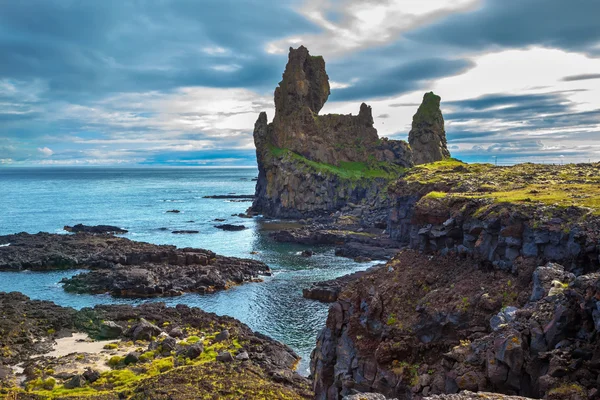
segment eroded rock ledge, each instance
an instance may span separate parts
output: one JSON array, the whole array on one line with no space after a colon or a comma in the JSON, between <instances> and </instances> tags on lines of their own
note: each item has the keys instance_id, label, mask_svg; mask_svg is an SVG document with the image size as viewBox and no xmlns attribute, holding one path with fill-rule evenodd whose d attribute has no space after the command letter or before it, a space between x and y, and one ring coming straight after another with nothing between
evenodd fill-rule
<instances>
[{"instance_id":1,"label":"eroded rock ledge","mask_svg":"<svg viewBox=\"0 0 600 400\"><path fill-rule=\"evenodd\" d=\"M298 218L317 215L337 210L349 202L367 204L374 209L385 206L387 196L386 185L400 175L404 169L413 166L415 157L421 162L437 161L449 156L446 144L443 118L439 109L440 98L431 93L425 95L423 105L414 117L410 143L415 143L418 156L406 142L379 138L374 125L371 107L362 103L358 115L318 115L330 94L329 78L325 70L325 62L322 57L311 56L306 48L302 46L297 49L290 48L289 59L282 79L275 91L275 115L272 123L268 122L267 113L261 113L255 125L254 135L259 171L256 189L256 198L252 207L253 212L273 217Z\"/></svg>"},{"instance_id":2,"label":"eroded rock ledge","mask_svg":"<svg viewBox=\"0 0 600 400\"><path fill-rule=\"evenodd\" d=\"M270 275L270 268L265 264L255 260L220 256L209 250L190 248L179 249L174 246L150 244L107 235L95 235L83 233L72 235L62 235L43 233L33 234L22 233L14 235L0 236L0 244L11 244L0 248L0 270L30 270L43 271L63 269L89 269L93 270L63 281L65 290L78 293L107 293L119 297L141 297L176 296L188 292L202 293L225 289L233 285L258 280L261 275Z\"/></svg>"}]
</instances>

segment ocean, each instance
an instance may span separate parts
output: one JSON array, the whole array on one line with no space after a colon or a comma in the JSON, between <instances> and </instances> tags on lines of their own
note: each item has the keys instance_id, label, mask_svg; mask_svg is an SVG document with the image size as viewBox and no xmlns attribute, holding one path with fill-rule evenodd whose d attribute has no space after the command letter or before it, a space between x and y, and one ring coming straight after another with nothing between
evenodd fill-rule
<instances>
[{"instance_id":1,"label":"ocean","mask_svg":"<svg viewBox=\"0 0 600 400\"><path fill-rule=\"evenodd\" d=\"M316 254L309 259L299 255L307 246L277 243L269 237L269 223L261 218L246 219L232 215L244 212L252 203L226 200L202 198L210 195L253 194L257 170L253 168L160 168L154 167L130 168L73 167L69 168L0 168L0 235L22 232L36 233L41 231L66 234L62 227L82 223L88 225L106 224L119 226L130 231L123 237L158 244L171 244L180 247L196 247L208 249L222 255L258 259L269 265L274 272L273 277L266 277L262 283L250 283L210 295L187 294L181 297L144 300L116 299L106 295L79 295L65 293L58 282L63 278L75 275L77 271L45 272L0 272L0 291L19 291L35 299L50 300L60 305L77 308L110 303L124 303L137 304L148 301L163 301L169 305L182 303L221 315L237 318L255 330L270 336L290 346L302 357L298 372L307 375L310 353L314 347L317 335L325 323L328 305L304 299L301 290L312 282L330 279L372 266L336 256L332 247L312 247ZM214 228L216 218L225 219L229 223L246 225L249 229L237 232L226 232ZM198 230L200 234L182 235L172 234L173 230ZM166 212L174 209L181 210L178 214Z\"/></svg>"}]
</instances>

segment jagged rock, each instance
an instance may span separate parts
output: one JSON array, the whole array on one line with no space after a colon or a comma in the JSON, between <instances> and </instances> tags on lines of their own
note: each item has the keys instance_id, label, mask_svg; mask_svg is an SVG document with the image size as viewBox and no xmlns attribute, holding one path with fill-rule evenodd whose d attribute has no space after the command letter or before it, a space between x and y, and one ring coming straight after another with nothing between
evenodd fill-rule
<instances>
[{"instance_id":1,"label":"jagged rock","mask_svg":"<svg viewBox=\"0 0 600 400\"><path fill-rule=\"evenodd\" d=\"M444 120L440 108L440 104L441 98L432 92L424 94L423 101L413 119L412 128L409 134L409 143L412 150L414 165L429 163L442 160L450 157L450 152L448 151L444 126Z\"/></svg>"},{"instance_id":2,"label":"jagged rock","mask_svg":"<svg viewBox=\"0 0 600 400\"><path fill-rule=\"evenodd\" d=\"M537 301L550 294L553 287L553 282L557 280L559 284L567 284L575 279L575 275L565 271L563 266L555 263L549 263L544 266L541 266L536 269L533 274L533 287L532 294L529 301Z\"/></svg>"},{"instance_id":3,"label":"jagged rock","mask_svg":"<svg viewBox=\"0 0 600 400\"><path fill-rule=\"evenodd\" d=\"M130 337L134 340L143 340L150 341L154 337L159 335L163 331L159 327L142 318L139 323L131 327L125 334L126 336Z\"/></svg>"},{"instance_id":4,"label":"jagged rock","mask_svg":"<svg viewBox=\"0 0 600 400\"><path fill-rule=\"evenodd\" d=\"M255 124L254 136L259 172L256 188L256 196L251 209L253 213L276 217L288 217L293 218L319 214L340 209L350 203L362 203L374 208L380 207L386 198L385 188L389 181L402 172L404 168L413 166L413 152L406 142L379 138L375 128L371 107L361 103L358 115L318 115L329 95L330 88L323 58L311 56L306 48L302 46L297 49L290 49L289 57L282 80L275 92L275 117L270 125L266 113L261 113ZM379 172L350 179L343 170L350 167L346 164L351 162L354 169L358 163L365 169L370 168Z\"/></svg>"},{"instance_id":5,"label":"jagged rock","mask_svg":"<svg viewBox=\"0 0 600 400\"><path fill-rule=\"evenodd\" d=\"M67 389L72 389L84 387L87 382L85 377L81 375L74 375L69 381L64 384L64 388Z\"/></svg>"},{"instance_id":6,"label":"jagged rock","mask_svg":"<svg viewBox=\"0 0 600 400\"><path fill-rule=\"evenodd\" d=\"M128 381L128 397L139 399L153 399L168 393L191 399L221 397L222 394L252 398L281 398L304 399L312 398L308 380L294 371L300 358L288 347L264 335L254 332L248 327L235 319L210 313L180 304L169 308L163 303L147 303L135 307L125 304L100 305L79 310L59 306L47 301L32 300L21 294L0 292L0 333L0 349L6 350L0 354L0 397L16 393L16 398L40 397L38 390L27 393L18 387L21 382L25 387L30 383L47 381L48 387L54 386L54 377L57 389L66 390L62 397L81 396L78 390L68 394L68 388L86 387L85 398L118 398L124 395L117 390L104 368L102 372L92 370L88 366L99 361L104 365L103 350L99 354L78 352L59 357L43 355L52 350L54 331L83 332L96 339L103 321L113 321L121 326L141 319L150 320L161 326L185 326L195 332L212 333L227 330L238 342L225 343L221 352L232 351L240 344L239 354L252 354L251 360L235 362L230 352L219 357L227 362L204 361L200 364L192 365L178 357L157 353L152 356L179 368L156 369L148 379ZM145 373L149 364L139 365L134 362L140 355L130 354L117 367L119 372L138 375ZM181 356L196 359L203 353L202 341L194 344L177 346ZM22 362L25 369L24 381L17 382L11 368ZM136 349L141 343L129 344L129 338L122 336L119 349ZM285 381L276 379L275 374L286 377Z\"/></svg>"}]
</instances>

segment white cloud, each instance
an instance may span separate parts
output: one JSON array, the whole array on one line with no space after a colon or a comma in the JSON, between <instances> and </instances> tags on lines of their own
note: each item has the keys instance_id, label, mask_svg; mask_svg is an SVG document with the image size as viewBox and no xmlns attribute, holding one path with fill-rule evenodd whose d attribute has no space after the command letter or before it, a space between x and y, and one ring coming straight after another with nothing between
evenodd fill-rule
<instances>
[{"instance_id":1,"label":"white cloud","mask_svg":"<svg viewBox=\"0 0 600 400\"><path fill-rule=\"evenodd\" d=\"M212 47L205 47L201 50L205 53L211 55L222 55L228 53L228 52L229 51L224 48L218 46L214 46Z\"/></svg>"},{"instance_id":2,"label":"white cloud","mask_svg":"<svg viewBox=\"0 0 600 400\"><path fill-rule=\"evenodd\" d=\"M216 65L211 67L213 70L221 72L229 72L229 73L237 71L241 69L242 68L240 65L236 64L230 64L226 65Z\"/></svg>"},{"instance_id":3,"label":"white cloud","mask_svg":"<svg viewBox=\"0 0 600 400\"><path fill-rule=\"evenodd\" d=\"M444 0L405 0L401 1L389 0L307 0L297 11L322 29L323 33L289 37L267 43L264 50L272 54L281 54L286 52L289 47L301 43L308 47L315 54L320 54L329 58L353 51L389 43L399 38L401 34L422 25L431 23L449 14L471 10L479 4L481 0L455 0L451 2Z\"/></svg>"},{"instance_id":4,"label":"white cloud","mask_svg":"<svg viewBox=\"0 0 600 400\"><path fill-rule=\"evenodd\" d=\"M54 151L47 147L43 147L41 148L37 148L38 152L43 155L43 156L48 157L52 156L54 153Z\"/></svg>"}]
</instances>

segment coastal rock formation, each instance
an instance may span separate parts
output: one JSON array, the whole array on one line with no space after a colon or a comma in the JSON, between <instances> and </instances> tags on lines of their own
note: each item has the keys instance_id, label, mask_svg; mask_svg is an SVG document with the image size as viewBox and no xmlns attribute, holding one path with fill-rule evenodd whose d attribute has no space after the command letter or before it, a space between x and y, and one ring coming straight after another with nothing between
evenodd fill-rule
<instances>
[{"instance_id":1,"label":"coastal rock formation","mask_svg":"<svg viewBox=\"0 0 600 400\"><path fill-rule=\"evenodd\" d=\"M396 178L407 168L413 166L414 153L406 142L378 138L370 106L361 103L358 115L318 115L329 96L330 88L323 58L311 56L306 48L302 46L297 49L290 48L289 59L282 79L275 91L275 115L272 123L268 122L267 113L261 113L255 125L254 135L259 171L256 188L256 198L252 207L252 212L268 216L293 218L318 215L337 210L349 203L364 203L375 209L384 207L387 195L385 188L388 183ZM442 131L438 130L439 99L437 112L422 113L420 128L424 131L416 136L422 139L418 149L427 153L426 158L434 158L441 145L438 141L430 140L430 131L444 136L442 119ZM429 110L431 103L428 96L424 110ZM430 114L432 121L426 120Z\"/></svg>"},{"instance_id":2,"label":"coastal rock formation","mask_svg":"<svg viewBox=\"0 0 600 400\"><path fill-rule=\"evenodd\" d=\"M433 394L456 393L461 390L493 392L537 398L572 400L594 398L600 373L600 313L597 300L600 296L600 277L597 272L560 282L560 288L549 289L540 300L530 301L531 275L536 265L526 260L520 261L519 275L498 271L483 270L472 260L454 256L429 257L407 250L388 263L387 267L372 272L345 287L331 307L325 329L320 334L311 362L316 399L335 399L355 391L380 393L390 398L417 399Z\"/></svg>"},{"instance_id":3,"label":"coastal rock formation","mask_svg":"<svg viewBox=\"0 0 600 400\"><path fill-rule=\"evenodd\" d=\"M34 234L21 233L14 235L0 236L0 242L9 246L0 247L0 270L27 270L44 271L62 269L91 269L92 271L83 273L63 281L65 290L78 293L107 293L119 297L142 297L175 296L188 292L204 293L225 289L234 285L258 280L261 275L270 275L270 268L263 263L255 260L220 256L208 250L189 248L178 249L174 246L158 245L133 241L108 235L97 235L81 233L74 235L62 235L43 233Z\"/></svg>"},{"instance_id":4,"label":"coastal rock formation","mask_svg":"<svg viewBox=\"0 0 600 400\"><path fill-rule=\"evenodd\" d=\"M432 92L424 94L423 101L413 119L412 128L409 134L409 143L413 153L413 161L415 165L430 163L443 160L450 157L450 153L447 147L443 116L440 109L441 98Z\"/></svg>"},{"instance_id":5,"label":"coastal rock formation","mask_svg":"<svg viewBox=\"0 0 600 400\"><path fill-rule=\"evenodd\" d=\"M541 264L552 261L563 264L571 271L579 274L600 269L600 222L596 200L600 194L597 183L599 164L588 164L560 166L525 164L509 167L497 167L487 164L466 164L456 161L447 161L424 168L416 167L390 187L390 196L393 200L388 225L390 237L427 253L457 253L471 256L492 267L514 272L516 259L520 257L535 258Z\"/></svg>"},{"instance_id":6,"label":"coastal rock formation","mask_svg":"<svg viewBox=\"0 0 600 400\"><path fill-rule=\"evenodd\" d=\"M343 287L330 309L326 325L310 360L316 399L334 399L357 392L372 392L399 399L421 399L436 394L455 394L461 391L493 392L536 398L573 400L598 398L597 384L600 374L600 215L597 164L556 166L527 164L510 167L464 164L454 160L447 160L410 170L390 188L390 196L395 199L388 223L388 234L415 249L402 251L383 268L368 273ZM457 395L438 398L462 398Z\"/></svg>"},{"instance_id":7,"label":"coastal rock formation","mask_svg":"<svg viewBox=\"0 0 600 400\"><path fill-rule=\"evenodd\" d=\"M231 317L222 317L183 305L167 308L164 303L150 303L135 307L128 305L106 305L78 310L58 306L50 302L32 300L19 293L0 293L0 365L12 367L22 362L23 372L18 381L10 368L0 379L0 396L13 399L62 398L81 395L91 399L165 399L234 398L260 399L271 398L308 399L312 397L307 380L293 371L299 358L289 347L254 331ZM65 355L51 356L47 353L72 334L79 335L83 333L92 338L71 344ZM116 333L115 340L106 342L96 342L101 336L105 325L110 325ZM223 362L219 354L229 354L229 361Z\"/></svg>"},{"instance_id":8,"label":"coastal rock formation","mask_svg":"<svg viewBox=\"0 0 600 400\"><path fill-rule=\"evenodd\" d=\"M374 271L385 266L382 264L371 267L367 270L354 272L354 273L330 280L315 283L308 288L303 289L303 297L309 299L317 300L326 303L330 303L335 302L343 289L351 283Z\"/></svg>"}]
</instances>

